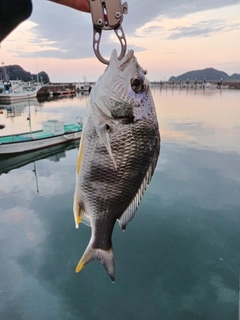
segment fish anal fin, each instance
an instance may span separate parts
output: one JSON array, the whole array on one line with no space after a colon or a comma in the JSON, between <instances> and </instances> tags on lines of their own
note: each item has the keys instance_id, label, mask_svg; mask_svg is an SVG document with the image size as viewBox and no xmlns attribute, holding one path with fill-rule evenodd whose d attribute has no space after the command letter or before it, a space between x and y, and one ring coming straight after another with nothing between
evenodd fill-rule
<instances>
[{"instance_id":1,"label":"fish anal fin","mask_svg":"<svg viewBox=\"0 0 240 320\"><path fill-rule=\"evenodd\" d=\"M138 208L138 206L140 202L142 195L143 197L143 192L141 197L139 191L138 192L129 205L122 215L118 220L118 222L122 230L125 231L127 224L133 219ZM142 188L138 189L140 190Z\"/></svg>"},{"instance_id":2,"label":"fish anal fin","mask_svg":"<svg viewBox=\"0 0 240 320\"><path fill-rule=\"evenodd\" d=\"M98 259L104 266L112 281L113 283L115 280L114 259L113 252L112 248L105 250L98 248L93 248L91 241L90 242L83 255L78 264L76 268L76 273L80 272L89 262L95 259Z\"/></svg>"}]
</instances>

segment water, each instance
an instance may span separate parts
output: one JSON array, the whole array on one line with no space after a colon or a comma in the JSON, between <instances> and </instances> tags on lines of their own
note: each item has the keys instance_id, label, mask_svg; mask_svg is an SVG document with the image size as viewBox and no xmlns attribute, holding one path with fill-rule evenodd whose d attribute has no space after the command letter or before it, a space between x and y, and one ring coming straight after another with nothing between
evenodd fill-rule
<instances>
[{"instance_id":1,"label":"water","mask_svg":"<svg viewBox=\"0 0 240 320\"><path fill-rule=\"evenodd\" d=\"M113 237L116 273L116 282L112 284L102 265L97 261L92 262L77 275L75 268L90 238L90 229L82 224L77 231L74 227L72 208L76 165L78 148L74 144L68 149L50 150L49 154L34 155L34 159L19 160L20 169L13 165L9 170L0 163L0 258L0 318L4 320L49 319L68 320L145 319L181 320L210 319L229 320L238 318L239 299L238 295L240 263L239 253L240 239L240 124L240 91L217 90L211 91L184 91L155 88L153 93L160 124L162 141L160 158L151 184L147 190L135 217L124 234L116 224ZM65 99L40 103L36 101L31 104L32 129L40 128L41 121L53 118L74 123L76 116L84 116L87 97L78 96L73 99ZM28 110L26 106L18 116L6 118L6 111L0 115L0 123L5 123L6 127L0 134L29 131Z\"/></svg>"}]
</instances>

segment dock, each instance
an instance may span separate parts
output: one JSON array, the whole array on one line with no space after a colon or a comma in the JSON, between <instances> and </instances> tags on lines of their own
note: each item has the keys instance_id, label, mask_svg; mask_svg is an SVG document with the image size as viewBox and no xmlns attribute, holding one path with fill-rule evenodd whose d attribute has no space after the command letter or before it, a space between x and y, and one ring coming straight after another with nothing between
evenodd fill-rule
<instances>
[{"instance_id":1,"label":"dock","mask_svg":"<svg viewBox=\"0 0 240 320\"><path fill-rule=\"evenodd\" d=\"M52 95L57 96L71 95L76 94L76 85L71 83L52 83L54 84L49 84L42 86L42 88L38 91L37 96L37 97L48 96Z\"/></svg>"},{"instance_id":2,"label":"dock","mask_svg":"<svg viewBox=\"0 0 240 320\"><path fill-rule=\"evenodd\" d=\"M198 80L188 80L186 81L154 81L150 83L152 88L153 87L167 88L178 89L208 89L240 89L240 81L226 81L218 80L212 81L202 80L204 81Z\"/></svg>"}]
</instances>

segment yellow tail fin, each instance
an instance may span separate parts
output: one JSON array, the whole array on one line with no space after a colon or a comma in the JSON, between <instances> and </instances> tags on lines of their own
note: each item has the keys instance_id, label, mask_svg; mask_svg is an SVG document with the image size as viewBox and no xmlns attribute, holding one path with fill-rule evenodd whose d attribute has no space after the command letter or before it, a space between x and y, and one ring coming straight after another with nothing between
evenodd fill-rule
<instances>
[{"instance_id":1,"label":"yellow tail fin","mask_svg":"<svg viewBox=\"0 0 240 320\"><path fill-rule=\"evenodd\" d=\"M91 242L91 240L83 255L78 264L76 268L76 272L78 272L82 270L91 260L98 259L104 266L112 281L113 283L115 280L114 259L113 252L112 248L108 249L110 250L105 250L97 248L93 248Z\"/></svg>"}]
</instances>

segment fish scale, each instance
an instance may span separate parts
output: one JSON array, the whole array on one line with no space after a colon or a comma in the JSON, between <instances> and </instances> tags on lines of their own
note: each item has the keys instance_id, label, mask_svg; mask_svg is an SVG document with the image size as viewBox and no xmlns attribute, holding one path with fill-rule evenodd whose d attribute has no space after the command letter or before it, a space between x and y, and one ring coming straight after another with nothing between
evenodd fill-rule
<instances>
[{"instance_id":1,"label":"fish scale","mask_svg":"<svg viewBox=\"0 0 240 320\"><path fill-rule=\"evenodd\" d=\"M88 224L92 229L91 239L76 269L78 273L88 262L94 259L100 260L103 264L112 280L115 280L114 263L111 238L115 222L118 221L123 230L133 218L146 188L150 181L156 165L160 149L160 137L155 109L151 94L144 72L133 55L133 50L129 52L120 62L117 58L116 52L112 53L109 66L93 88L89 99L79 151L74 200L74 214L76 226L81 222ZM132 83L139 83L140 87L132 87ZM133 81L137 76L141 81Z\"/></svg>"}]
</instances>

